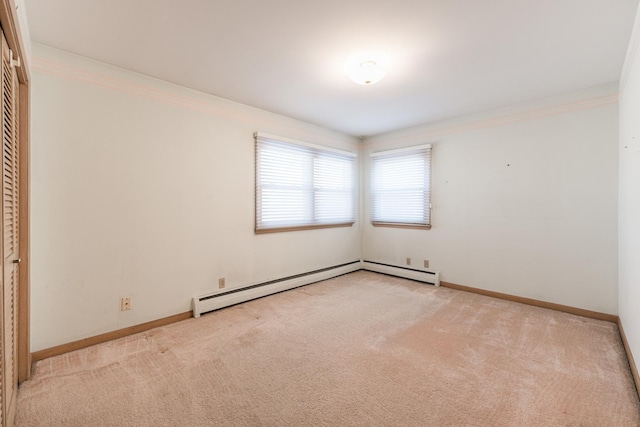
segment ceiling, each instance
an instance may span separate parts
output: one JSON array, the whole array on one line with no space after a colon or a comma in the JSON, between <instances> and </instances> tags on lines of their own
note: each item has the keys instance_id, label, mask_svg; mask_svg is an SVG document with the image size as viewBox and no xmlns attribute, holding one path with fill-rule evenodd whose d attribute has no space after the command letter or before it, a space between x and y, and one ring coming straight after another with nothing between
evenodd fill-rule
<instances>
[{"instance_id":1,"label":"ceiling","mask_svg":"<svg viewBox=\"0 0 640 427\"><path fill-rule=\"evenodd\" d=\"M25 0L31 40L221 97L356 136L369 136L421 124L552 96L619 80L639 0L322 0ZM372 59L387 68L389 74L377 85L361 86L347 78L348 65Z\"/></svg>"}]
</instances>

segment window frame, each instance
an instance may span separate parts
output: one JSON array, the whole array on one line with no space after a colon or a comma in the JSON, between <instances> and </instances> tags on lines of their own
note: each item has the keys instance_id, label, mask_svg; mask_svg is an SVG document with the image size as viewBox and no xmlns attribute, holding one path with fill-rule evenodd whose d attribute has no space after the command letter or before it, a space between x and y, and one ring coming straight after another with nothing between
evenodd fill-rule
<instances>
[{"instance_id":1,"label":"window frame","mask_svg":"<svg viewBox=\"0 0 640 427\"><path fill-rule=\"evenodd\" d=\"M381 151L370 153L369 175L370 183L369 188L370 200L369 213L372 226L377 227L384 227L428 230L432 228L432 207L431 203L432 191L432 162L433 144L421 144L423 145L412 146L404 148ZM376 199L381 198L380 193L385 193L383 189L374 188L376 184L376 169L380 163L386 159L393 159L414 157L416 155L424 155L426 170L423 177L424 186L422 190L425 194L424 199L424 206L422 215L423 221L395 221L389 218L382 218L376 219ZM387 190L388 194L392 190Z\"/></svg>"},{"instance_id":2,"label":"window frame","mask_svg":"<svg viewBox=\"0 0 640 427\"><path fill-rule=\"evenodd\" d=\"M261 132L254 132L255 146L255 192L255 211L254 230L255 234L260 234L328 228L349 227L353 226L357 220L358 214L358 154L356 153L308 143ZM289 225L265 225L260 216L262 211L262 192L264 188L264 184L260 182L260 143L275 144L285 147L289 146L293 149L309 155L310 159L307 179L311 178L309 186L300 189L307 200L310 215L308 223L293 223ZM319 213L316 196L319 192L327 191L328 187L320 187L316 184L317 180L314 171L314 160L324 157L333 157L349 161L351 166L351 187L345 187L345 193L349 195L351 206L351 217L345 221L325 222L318 219Z\"/></svg>"}]
</instances>

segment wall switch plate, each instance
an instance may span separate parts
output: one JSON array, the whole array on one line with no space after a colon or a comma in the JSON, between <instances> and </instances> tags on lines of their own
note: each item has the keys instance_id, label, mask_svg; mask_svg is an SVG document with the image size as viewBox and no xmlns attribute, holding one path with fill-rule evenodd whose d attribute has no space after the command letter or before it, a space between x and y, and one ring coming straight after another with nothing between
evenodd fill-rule
<instances>
[{"instance_id":1,"label":"wall switch plate","mask_svg":"<svg viewBox=\"0 0 640 427\"><path fill-rule=\"evenodd\" d=\"M429 268L429 260L424 260L424 268Z\"/></svg>"},{"instance_id":2,"label":"wall switch plate","mask_svg":"<svg viewBox=\"0 0 640 427\"><path fill-rule=\"evenodd\" d=\"M220 277L218 282L219 286L219 289L221 289L225 288L226 282L225 284L225 279L223 276L221 279Z\"/></svg>"},{"instance_id":3,"label":"wall switch plate","mask_svg":"<svg viewBox=\"0 0 640 427\"><path fill-rule=\"evenodd\" d=\"M131 310L132 306L132 298L130 297L122 297L121 300L121 311L126 311Z\"/></svg>"}]
</instances>

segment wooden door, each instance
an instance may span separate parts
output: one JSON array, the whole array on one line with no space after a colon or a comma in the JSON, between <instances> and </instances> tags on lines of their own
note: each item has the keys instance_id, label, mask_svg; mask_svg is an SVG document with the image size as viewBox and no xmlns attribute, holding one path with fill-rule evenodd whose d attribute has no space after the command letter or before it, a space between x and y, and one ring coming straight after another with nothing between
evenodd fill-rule
<instances>
[{"instance_id":1,"label":"wooden door","mask_svg":"<svg viewBox=\"0 0 640 427\"><path fill-rule=\"evenodd\" d=\"M18 159L18 92L19 84L11 53L8 47L4 34L2 34L1 95L2 117L2 220L1 224L2 282L1 305L2 315L1 340L2 346L0 367L2 372L0 377L2 398L2 415L1 426L12 426L15 413L18 378L17 362L18 318L18 268L20 261L18 243Z\"/></svg>"}]
</instances>

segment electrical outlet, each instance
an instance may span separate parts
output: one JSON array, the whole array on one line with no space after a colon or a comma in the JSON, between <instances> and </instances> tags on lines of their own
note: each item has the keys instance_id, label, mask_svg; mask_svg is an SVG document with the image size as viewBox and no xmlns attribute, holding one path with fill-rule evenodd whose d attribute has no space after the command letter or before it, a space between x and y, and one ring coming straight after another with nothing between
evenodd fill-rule
<instances>
[{"instance_id":1,"label":"electrical outlet","mask_svg":"<svg viewBox=\"0 0 640 427\"><path fill-rule=\"evenodd\" d=\"M121 300L121 311L126 311L131 310L132 306L132 298L130 297L122 297Z\"/></svg>"},{"instance_id":2,"label":"electrical outlet","mask_svg":"<svg viewBox=\"0 0 640 427\"><path fill-rule=\"evenodd\" d=\"M424 260L424 268L429 268L429 260Z\"/></svg>"},{"instance_id":3,"label":"electrical outlet","mask_svg":"<svg viewBox=\"0 0 640 427\"><path fill-rule=\"evenodd\" d=\"M219 286L219 289L221 289L225 288L225 279L223 276L221 279L220 277L218 282Z\"/></svg>"},{"instance_id":4,"label":"electrical outlet","mask_svg":"<svg viewBox=\"0 0 640 427\"><path fill-rule=\"evenodd\" d=\"M406 259L406 265L411 265L411 259L412 258L408 257Z\"/></svg>"}]
</instances>

